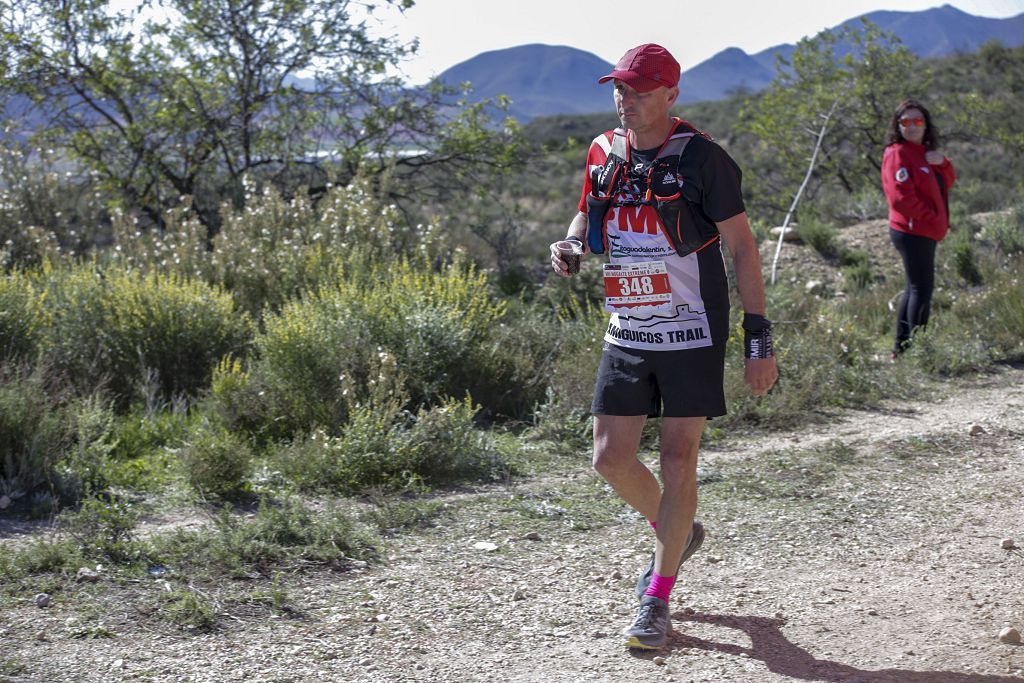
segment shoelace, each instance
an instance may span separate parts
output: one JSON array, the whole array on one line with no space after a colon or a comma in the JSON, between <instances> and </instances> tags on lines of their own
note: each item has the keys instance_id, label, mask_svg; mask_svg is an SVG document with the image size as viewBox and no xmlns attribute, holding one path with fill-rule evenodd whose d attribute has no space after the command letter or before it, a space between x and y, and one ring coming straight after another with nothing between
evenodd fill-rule
<instances>
[{"instance_id":1,"label":"shoelace","mask_svg":"<svg viewBox=\"0 0 1024 683\"><path fill-rule=\"evenodd\" d=\"M637 616L634 621L634 625L643 628L647 628L653 620L653 610L656 606L653 602L640 605Z\"/></svg>"}]
</instances>

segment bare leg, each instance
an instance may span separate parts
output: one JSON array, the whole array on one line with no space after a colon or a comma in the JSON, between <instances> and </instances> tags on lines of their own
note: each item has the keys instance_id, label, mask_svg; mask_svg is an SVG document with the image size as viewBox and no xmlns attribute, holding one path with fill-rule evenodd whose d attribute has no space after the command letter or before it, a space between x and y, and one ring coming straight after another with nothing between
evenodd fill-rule
<instances>
[{"instance_id":1,"label":"bare leg","mask_svg":"<svg viewBox=\"0 0 1024 683\"><path fill-rule=\"evenodd\" d=\"M655 572L663 576L672 576L676 574L687 537L690 532L697 505L696 467L699 445L706 418L702 417L662 418L660 467L664 491L661 496L657 514Z\"/></svg>"},{"instance_id":2,"label":"bare leg","mask_svg":"<svg viewBox=\"0 0 1024 683\"><path fill-rule=\"evenodd\" d=\"M658 520L661 497L661 488L654 474L636 457L646 416L625 416L595 415L594 428L594 447L593 464L598 473L605 479L625 502L651 521Z\"/></svg>"}]
</instances>

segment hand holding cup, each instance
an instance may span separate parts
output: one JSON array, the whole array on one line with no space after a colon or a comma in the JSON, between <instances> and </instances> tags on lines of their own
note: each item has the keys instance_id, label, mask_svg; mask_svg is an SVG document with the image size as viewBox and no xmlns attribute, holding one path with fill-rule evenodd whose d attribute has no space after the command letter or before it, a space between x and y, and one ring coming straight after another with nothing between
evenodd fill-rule
<instances>
[{"instance_id":1,"label":"hand holding cup","mask_svg":"<svg viewBox=\"0 0 1024 683\"><path fill-rule=\"evenodd\" d=\"M580 268L581 258L583 254L583 246L581 241L572 239L566 239L554 243L551 248L552 254L552 264L555 271L562 275L571 275L579 272ZM556 263L556 260L561 261L561 263ZM558 267L564 265L564 268Z\"/></svg>"}]
</instances>

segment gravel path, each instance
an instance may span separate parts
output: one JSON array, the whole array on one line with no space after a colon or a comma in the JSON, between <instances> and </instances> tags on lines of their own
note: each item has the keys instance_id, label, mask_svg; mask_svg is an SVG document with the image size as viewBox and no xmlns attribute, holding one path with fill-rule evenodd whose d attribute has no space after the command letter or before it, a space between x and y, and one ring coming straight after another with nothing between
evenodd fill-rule
<instances>
[{"instance_id":1,"label":"gravel path","mask_svg":"<svg viewBox=\"0 0 1024 683\"><path fill-rule=\"evenodd\" d=\"M91 616L80 607L92 589L79 589L78 608L59 602L45 610L22 604L0 610L0 661L18 661L22 669L0 681L249 681L444 682L849 681L907 683L992 683L1024 680L1024 646L999 642L999 630L1008 625L1024 632L1024 423L1024 368L1004 367L992 375L950 383L930 396L871 412L849 412L836 422L797 433L777 433L715 447L702 454L701 517L709 533L703 548L685 567L672 602L674 639L665 651L637 654L622 649L618 634L631 618L635 577L650 556L651 530L634 514L620 508L580 455L576 474L452 497L451 511L432 529L394 539L385 564L348 572L303 574L286 579L295 614L222 615L217 631L196 634L151 626L134 605L105 606L101 624L113 637L75 639ZM587 524L601 515L612 515L612 523ZM1017 548L1000 547L1011 536Z\"/></svg>"}]
</instances>

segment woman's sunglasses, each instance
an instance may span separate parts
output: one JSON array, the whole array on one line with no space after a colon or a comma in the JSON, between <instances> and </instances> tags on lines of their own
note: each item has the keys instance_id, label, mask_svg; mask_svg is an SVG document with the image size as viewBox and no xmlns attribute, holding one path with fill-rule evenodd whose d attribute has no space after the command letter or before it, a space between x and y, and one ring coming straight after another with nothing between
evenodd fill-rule
<instances>
[{"instance_id":1,"label":"woman's sunglasses","mask_svg":"<svg viewBox=\"0 0 1024 683\"><path fill-rule=\"evenodd\" d=\"M925 119L918 117L903 117L899 119L899 124L903 126L908 126L912 125L917 126L923 126L925 123Z\"/></svg>"}]
</instances>

